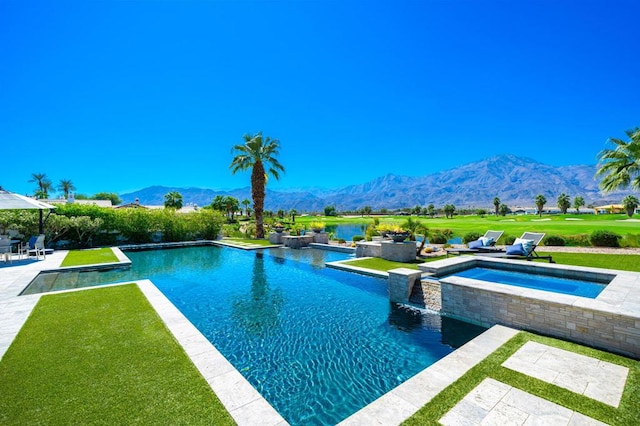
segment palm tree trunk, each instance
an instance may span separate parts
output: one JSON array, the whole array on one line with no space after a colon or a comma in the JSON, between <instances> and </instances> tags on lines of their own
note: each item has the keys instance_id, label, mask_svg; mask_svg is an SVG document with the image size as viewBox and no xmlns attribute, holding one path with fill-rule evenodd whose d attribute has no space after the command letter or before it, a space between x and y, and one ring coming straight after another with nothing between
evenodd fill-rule
<instances>
[{"instance_id":1,"label":"palm tree trunk","mask_svg":"<svg viewBox=\"0 0 640 426\"><path fill-rule=\"evenodd\" d=\"M256 161L253 167L251 176L252 196L254 203L254 213L256 220L256 238L260 239L264 238L264 232L263 217L266 181L264 167L261 161Z\"/></svg>"}]
</instances>

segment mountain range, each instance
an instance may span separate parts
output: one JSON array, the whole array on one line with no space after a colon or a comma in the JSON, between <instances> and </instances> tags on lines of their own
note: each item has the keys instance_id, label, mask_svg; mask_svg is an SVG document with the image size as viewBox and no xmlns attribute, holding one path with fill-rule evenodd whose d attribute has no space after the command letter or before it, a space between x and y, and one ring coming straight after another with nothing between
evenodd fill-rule
<instances>
[{"instance_id":1,"label":"mountain range","mask_svg":"<svg viewBox=\"0 0 640 426\"><path fill-rule=\"evenodd\" d=\"M463 165L453 169L422 176L401 176L388 174L362 184L333 189L314 190L276 191L267 188L265 206L266 210L295 209L299 212L322 211L325 206L335 206L339 211L359 209L370 205L374 210L382 208L393 209L434 204L437 208L450 203L459 208L468 207L481 207L493 210L493 200L497 195L507 206L532 207L537 194L542 194L547 198L549 206L555 206L558 195L565 193L571 197L582 196L587 204L619 203L630 191L621 191L605 194L598 188L599 181L595 179L596 165L551 166L531 159L509 155L502 155ZM232 196L240 200L251 199L251 192L249 187L225 191L216 191L211 189L152 186L141 190L120 195L124 203L132 202L137 198L143 205L163 205L164 195L172 191L181 192L185 206L190 203L202 206L210 204L216 195Z\"/></svg>"}]
</instances>

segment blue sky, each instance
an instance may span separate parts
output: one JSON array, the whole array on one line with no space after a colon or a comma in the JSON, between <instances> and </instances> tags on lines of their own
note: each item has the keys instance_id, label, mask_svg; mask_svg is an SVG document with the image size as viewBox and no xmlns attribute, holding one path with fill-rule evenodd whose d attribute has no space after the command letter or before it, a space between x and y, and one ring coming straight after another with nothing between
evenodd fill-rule
<instances>
[{"instance_id":1,"label":"blue sky","mask_svg":"<svg viewBox=\"0 0 640 426\"><path fill-rule=\"evenodd\" d=\"M230 175L231 146L242 142L242 134L260 131L281 141L280 159L286 170L280 181L270 180L269 188L334 187L362 183L384 174L425 175L495 155L512 154L555 165L592 164L609 137L625 138L624 130L640 125L640 57L637 53L640 29L634 22L640 14L640 2L613 0L591 1L546 0L336 1L14 1L0 0L0 141L3 161L0 186L21 193L32 193L31 172L46 173L56 185L60 179L72 179L79 193L127 192L153 185L223 189L249 186L249 174Z\"/></svg>"}]
</instances>

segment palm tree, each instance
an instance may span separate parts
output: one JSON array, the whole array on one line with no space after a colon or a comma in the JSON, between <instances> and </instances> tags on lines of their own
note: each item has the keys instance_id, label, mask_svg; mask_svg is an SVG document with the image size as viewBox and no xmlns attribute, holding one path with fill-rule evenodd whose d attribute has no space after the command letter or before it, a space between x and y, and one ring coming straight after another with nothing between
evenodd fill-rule
<instances>
[{"instance_id":1,"label":"palm tree","mask_svg":"<svg viewBox=\"0 0 640 426\"><path fill-rule=\"evenodd\" d=\"M622 203L629 217L632 217L636 209L640 203L638 199L634 196L632 195L627 195L622 201Z\"/></svg>"},{"instance_id":2,"label":"palm tree","mask_svg":"<svg viewBox=\"0 0 640 426\"><path fill-rule=\"evenodd\" d=\"M600 187L606 192L610 192L619 189L624 189L630 186L634 189L640 190L640 128L636 128L625 132L630 140L626 142L620 139L614 138L608 140L616 145L614 149L604 149L598 154L599 160L598 169L595 176L605 176L600 183Z\"/></svg>"},{"instance_id":3,"label":"palm tree","mask_svg":"<svg viewBox=\"0 0 640 426\"><path fill-rule=\"evenodd\" d=\"M452 218L455 210L455 206L452 204L446 204L443 208L444 213L446 218Z\"/></svg>"},{"instance_id":4,"label":"palm tree","mask_svg":"<svg viewBox=\"0 0 640 426\"><path fill-rule=\"evenodd\" d=\"M51 188L51 182L45 173L32 173L31 179L27 182L37 182L36 197L39 198L44 198L44 199L48 198L48 192Z\"/></svg>"},{"instance_id":5,"label":"palm tree","mask_svg":"<svg viewBox=\"0 0 640 426\"><path fill-rule=\"evenodd\" d=\"M279 139L263 138L261 131L253 135L246 134L243 136L244 144L240 145L235 145L231 150L237 154L233 159L230 165L231 172L234 174L239 171L245 171L251 169L251 184L252 196L256 221L256 238L264 238L264 230L263 217L265 194L268 174L272 175L278 181L280 172L284 172L284 168L278 161L276 157L279 153Z\"/></svg>"},{"instance_id":6,"label":"palm tree","mask_svg":"<svg viewBox=\"0 0 640 426\"><path fill-rule=\"evenodd\" d=\"M540 194L536 196L535 200L535 204L537 208L538 212L539 215L542 216L542 214L544 206L547 202L546 198L541 194Z\"/></svg>"},{"instance_id":7,"label":"palm tree","mask_svg":"<svg viewBox=\"0 0 640 426\"><path fill-rule=\"evenodd\" d=\"M58 190L62 191L65 199L68 199L69 197L70 192L75 191L76 189L75 185L73 184L71 180L64 179L60 179L58 187Z\"/></svg>"},{"instance_id":8,"label":"palm tree","mask_svg":"<svg viewBox=\"0 0 640 426\"><path fill-rule=\"evenodd\" d=\"M573 205L576 210L576 211L579 215L579 208L585 205L585 201L583 197L581 196L576 196L574 199Z\"/></svg>"},{"instance_id":9,"label":"palm tree","mask_svg":"<svg viewBox=\"0 0 640 426\"><path fill-rule=\"evenodd\" d=\"M495 210L495 215L498 216L499 212L500 204L501 206L501 199L500 201L499 197L494 197L493 202L493 203Z\"/></svg>"},{"instance_id":10,"label":"palm tree","mask_svg":"<svg viewBox=\"0 0 640 426\"><path fill-rule=\"evenodd\" d=\"M245 213L248 218L249 216L249 206L251 202L249 199L245 199L243 200L242 200L241 204L244 205L245 209Z\"/></svg>"},{"instance_id":11,"label":"palm tree","mask_svg":"<svg viewBox=\"0 0 640 426\"><path fill-rule=\"evenodd\" d=\"M176 191L172 191L164 195L164 204L165 208L175 209L178 210L182 208L183 204L183 198L181 193Z\"/></svg>"},{"instance_id":12,"label":"palm tree","mask_svg":"<svg viewBox=\"0 0 640 426\"><path fill-rule=\"evenodd\" d=\"M433 218L435 216L436 212L434 204L429 204L427 208L428 214L430 216Z\"/></svg>"},{"instance_id":13,"label":"palm tree","mask_svg":"<svg viewBox=\"0 0 640 426\"><path fill-rule=\"evenodd\" d=\"M566 213L568 209L571 205L570 198L567 194L563 193L561 193L558 198L557 201L557 205L559 209L560 209L562 214L566 214Z\"/></svg>"}]
</instances>

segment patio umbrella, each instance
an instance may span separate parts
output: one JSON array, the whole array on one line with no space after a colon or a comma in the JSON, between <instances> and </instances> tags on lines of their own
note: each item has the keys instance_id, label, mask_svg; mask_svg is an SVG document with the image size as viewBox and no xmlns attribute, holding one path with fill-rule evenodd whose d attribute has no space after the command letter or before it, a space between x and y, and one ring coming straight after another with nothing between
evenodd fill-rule
<instances>
[{"instance_id":1,"label":"patio umbrella","mask_svg":"<svg viewBox=\"0 0 640 426\"><path fill-rule=\"evenodd\" d=\"M55 206L41 201L4 190L0 186L0 210L28 210L39 209L39 233L44 234L44 222L46 218L43 219L43 211L48 210L50 214L55 208Z\"/></svg>"}]
</instances>

